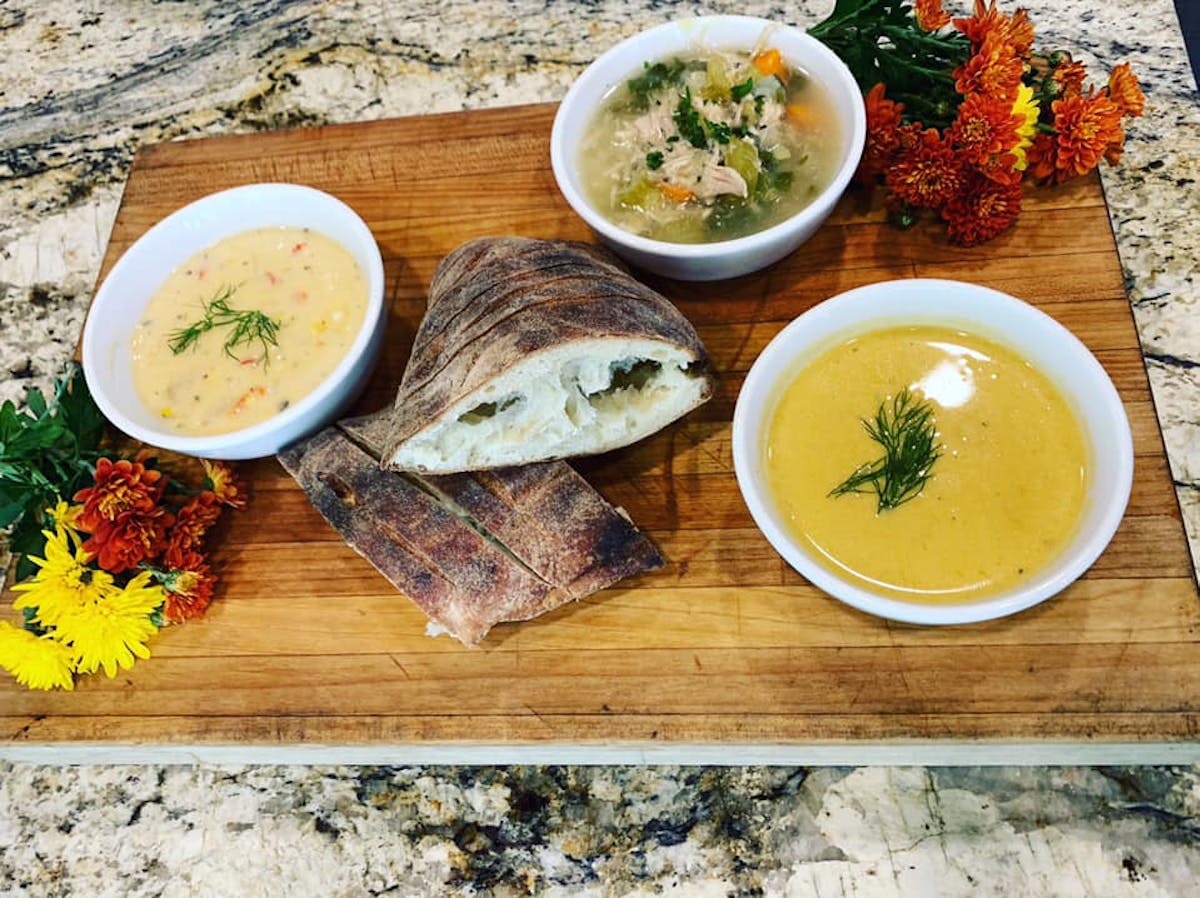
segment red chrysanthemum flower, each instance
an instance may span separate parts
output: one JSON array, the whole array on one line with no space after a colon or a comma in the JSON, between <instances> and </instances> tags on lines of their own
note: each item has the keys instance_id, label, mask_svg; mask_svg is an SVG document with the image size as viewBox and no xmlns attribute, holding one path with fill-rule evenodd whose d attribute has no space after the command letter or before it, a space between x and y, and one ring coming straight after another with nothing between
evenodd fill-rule
<instances>
[{"instance_id":1,"label":"red chrysanthemum flower","mask_svg":"<svg viewBox=\"0 0 1200 898\"><path fill-rule=\"evenodd\" d=\"M926 129L912 148L902 151L886 172L885 182L890 192L910 206L938 209L961 188L963 180L963 167L961 161L950 145L942 139L935 129Z\"/></svg>"},{"instance_id":2,"label":"red chrysanthemum flower","mask_svg":"<svg viewBox=\"0 0 1200 898\"><path fill-rule=\"evenodd\" d=\"M229 507L237 509L245 509L248 499L248 494L245 486L237 476L232 466L227 462L202 459L203 464L210 487L218 502Z\"/></svg>"},{"instance_id":3,"label":"red chrysanthemum flower","mask_svg":"<svg viewBox=\"0 0 1200 898\"><path fill-rule=\"evenodd\" d=\"M952 17L942 9L942 0L915 0L913 10L916 21L920 28L928 32L933 32L945 27L950 21Z\"/></svg>"},{"instance_id":4,"label":"red chrysanthemum flower","mask_svg":"<svg viewBox=\"0 0 1200 898\"><path fill-rule=\"evenodd\" d=\"M947 222L949 239L960 245L971 246L992 239L1013 225L1020 214L1022 192L1020 183L1000 183L974 173L969 179L965 189L950 198L941 211L941 215Z\"/></svg>"},{"instance_id":5,"label":"red chrysanthemum flower","mask_svg":"<svg viewBox=\"0 0 1200 898\"><path fill-rule=\"evenodd\" d=\"M1124 139L1121 110L1109 97L1101 92L1088 97L1077 96L1053 101L1052 105L1055 140L1055 166L1053 179L1056 183L1091 171L1111 149L1120 147Z\"/></svg>"},{"instance_id":6,"label":"red chrysanthemum flower","mask_svg":"<svg viewBox=\"0 0 1200 898\"><path fill-rule=\"evenodd\" d=\"M1027 172L1037 180L1044 181L1050 178L1054 174L1056 167L1056 149L1053 136L1046 133L1040 133L1035 136L1033 144L1026 152L1027 164Z\"/></svg>"},{"instance_id":7,"label":"red chrysanthemum flower","mask_svg":"<svg viewBox=\"0 0 1200 898\"><path fill-rule=\"evenodd\" d=\"M885 84L878 83L864 97L866 116L866 140L857 175L859 182L871 183L875 176L882 173L901 146L901 135L903 105L885 97Z\"/></svg>"},{"instance_id":8,"label":"red chrysanthemum flower","mask_svg":"<svg viewBox=\"0 0 1200 898\"><path fill-rule=\"evenodd\" d=\"M973 165L982 166L994 158L1011 151L1020 141L1019 129L1025 119L1013 113L1011 105L982 94L969 94L960 106L956 120L948 131L948 138L963 160Z\"/></svg>"},{"instance_id":9,"label":"red chrysanthemum flower","mask_svg":"<svg viewBox=\"0 0 1200 898\"><path fill-rule=\"evenodd\" d=\"M964 96L980 93L1011 106L1016 99L1024 69L1024 65L1011 44L998 34L992 34L987 37L974 55L954 71L956 90Z\"/></svg>"},{"instance_id":10,"label":"red chrysanthemum flower","mask_svg":"<svg viewBox=\"0 0 1200 898\"><path fill-rule=\"evenodd\" d=\"M94 486L83 489L75 494L74 501L84 503L76 520L80 529L94 533L102 522L115 522L122 514L150 512L157 505L167 484L160 471L146 468L140 461L119 460L114 462L106 458L99 458L94 475Z\"/></svg>"},{"instance_id":11,"label":"red chrysanthemum flower","mask_svg":"<svg viewBox=\"0 0 1200 898\"><path fill-rule=\"evenodd\" d=\"M187 553L198 550L205 534L217 520L221 513L221 507L214 493L206 490L194 497L180 509L168 536L164 557L166 564L171 568L179 567Z\"/></svg>"},{"instance_id":12,"label":"red chrysanthemum flower","mask_svg":"<svg viewBox=\"0 0 1200 898\"><path fill-rule=\"evenodd\" d=\"M979 49L989 37L996 37L1009 44L1020 57L1028 58L1034 42L1034 31L1025 9L1018 9L1010 18L997 9L996 0L992 0L986 7L982 0L975 0L973 15L967 18L953 18L953 25L967 37L973 48Z\"/></svg>"},{"instance_id":13,"label":"red chrysanthemum flower","mask_svg":"<svg viewBox=\"0 0 1200 898\"><path fill-rule=\"evenodd\" d=\"M1052 80L1055 87L1053 94L1056 98L1081 97L1086 76L1086 68L1083 63L1076 61L1066 61L1055 67L1052 73Z\"/></svg>"},{"instance_id":14,"label":"red chrysanthemum flower","mask_svg":"<svg viewBox=\"0 0 1200 898\"><path fill-rule=\"evenodd\" d=\"M217 578L199 553L192 552L185 555L178 566L174 566L162 578L167 597L163 607L163 614L170 621L177 624L202 616L211 603Z\"/></svg>"},{"instance_id":15,"label":"red chrysanthemum flower","mask_svg":"<svg viewBox=\"0 0 1200 898\"><path fill-rule=\"evenodd\" d=\"M1145 97L1140 87L1139 82L1129 63L1119 63L1110 74L1107 86L1107 91L1110 99L1121 111L1124 116L1141 117L1144 111Z\"/></svg>"},{"instance_id":16,"label":"red chrysanthemum flower","mask_svg":"<svg viewBox=\"0 0 1200 898\"><path fill-rule=\"evenodd\" d=\"M119 515L115 521L100 520L94 532L83 544L82 548L93 555L102 569L115 574L135 567L143 561L161 553L166 543L166 533L173 521L173 516L161 507L156 506L148 511L127 511Z\"/></svg>"}]
</instances>

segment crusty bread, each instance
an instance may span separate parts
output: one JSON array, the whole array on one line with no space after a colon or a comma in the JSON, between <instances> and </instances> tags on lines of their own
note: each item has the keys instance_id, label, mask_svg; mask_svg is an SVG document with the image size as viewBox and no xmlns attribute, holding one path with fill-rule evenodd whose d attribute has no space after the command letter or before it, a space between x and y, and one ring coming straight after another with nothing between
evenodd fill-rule
<instances>
[{"instance_id":1,"label":"crusty bread","mask_svg":"<svg viewBox=\"0 0 1200 898\"><path fill-rule=\"evenodd\" d=\"M427 614L432 622L467 645L477 644L496 623L530 619L637 573L661 567L664 561L653 544L563 461L432 478L386 471L379 467L376 447L387 428L387 414L344 421L288 448L278 458L341 537Z\"/></svg>"},{"instance_id":2,"label":"crusty bread","mask_svg":"<svg viewBox=\"0 0 1200 898\"><path fill-rule=\"evenodd\" d=\"M505 237L476 239L451 252L438 267L431 285L428 306L394 405L391 433L381 461L392 469L438 474L487 469L603 452L632 443L664 427L710 397L712 382L707 355L690 323L664 297L634 279L607 250L587 244Z\"/></svg>"}]
</instances>

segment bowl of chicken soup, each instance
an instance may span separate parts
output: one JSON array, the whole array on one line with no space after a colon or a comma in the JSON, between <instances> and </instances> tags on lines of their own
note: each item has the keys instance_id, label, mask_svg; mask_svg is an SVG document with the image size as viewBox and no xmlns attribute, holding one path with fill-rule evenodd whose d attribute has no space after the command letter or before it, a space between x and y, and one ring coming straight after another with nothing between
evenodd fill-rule
<instances>
[{"instance_id":1,"label":"bowl of chicken soup","mask_svg":"<svg viewBox=\"0 0 1200 898\"><path fill-rule=\"evenodd\" d=\"M786 326L757 357L738 396L733 423L733 456L739 488L758 527L787 562L821 590L863 611L894 620L920 624L957 624L992 619L1027 609L1057 594L1084 573L1106 547L1122 519L1132 485L1133 453L1129 423L1117 392L1101 364L1073 334L1042 311L1014 297L970 283L912 278L869 285L824 301Z\"/></svg>"},{"instance_id":2,"label":"bowl of chicken soup","mask_svg":"<svg viewBox=\"0 0 1200 898\"><path fill-rule=\"evenodd\" d=\"M97 291L83 332L82 359L86 381L101 411L115 427L146 444L195 456L231 459L265 457L326 424L349 405L364 385L381 349L385 319L382 260L369 228L349 206L325 192L295 184L254 184L214 193L184 207L154 225L121 256Z\"/></svg>"},{"instance_id":3,"label":"bowl of chicken soup","mask_svg":"<svg viewBox=\"0 0 1200 898\"><path fill-rule=\"evenodd\" d=\"M858 165L865 138L865 113L861 93L847 67L831 50L799 29L750 16L706 16L660 25L618 44L593 62L570 88L556 115L551 135L551 161L557 184L569 204L606 245L633 264L656 273L684 280L715 280L742 275L774 263L808 239L832 211Z\"/></svg>"}]
</instances>

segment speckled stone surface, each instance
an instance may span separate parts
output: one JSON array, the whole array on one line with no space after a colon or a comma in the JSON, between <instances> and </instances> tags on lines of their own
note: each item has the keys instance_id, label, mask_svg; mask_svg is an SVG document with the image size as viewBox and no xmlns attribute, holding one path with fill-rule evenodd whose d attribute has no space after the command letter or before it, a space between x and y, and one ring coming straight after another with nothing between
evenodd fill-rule
<instances>
[{"instance_id":1,"label":"speckled stone surface","mask_svg":"<svg viewBox=\"0 0 1200 898\"><path fill-rule=\"evenodd\" d=\"M57 767L0 764L0 895L234 895L508 894L1178 896L1195 894L1200 877L1200 775L1195 769L989 768L982 769L370 768ZM47 383L74 347L134 151L143 144L183 137L555 100L589 60L622 37L670 17L703 12L742 12L805 25L825 15L831 2L704 4L648 0L327 3L313 0L69 3L62 0L0 0L0 401ZM1031 5L1041 47L1069 46L1085 61L1105 68L1131 60L1149 97L1147 116L1131 125L1122 165L1103 171L1105 191L1194 556L1200 543L1200 324L1197 274L1200 239L1200 107L1171 0L1050 0Z\"/></svg>"}]
</instances>

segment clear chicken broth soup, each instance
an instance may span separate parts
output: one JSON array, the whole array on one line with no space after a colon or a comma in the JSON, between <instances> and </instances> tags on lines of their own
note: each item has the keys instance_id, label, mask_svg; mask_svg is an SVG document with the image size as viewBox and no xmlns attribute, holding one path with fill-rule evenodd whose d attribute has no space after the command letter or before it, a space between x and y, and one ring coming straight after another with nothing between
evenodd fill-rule
<instances>
[{"instance_id":1,"label":"clear chicken broth soup","mask_svg":"<svg viewBox=\"0 0 1200 898\"><path fill-rule=\"evenodd\" d=\"M830 92L816 79L789 64L773 48L751 53L700 48L645 66L613 91L590 122L580 144L579 169L585 195L604 216L627 231L656 240L681 243L707 243L739 238L782 222L810 204L831 183L841 157L840 132Z\"/></svg>"}]
</instances>

